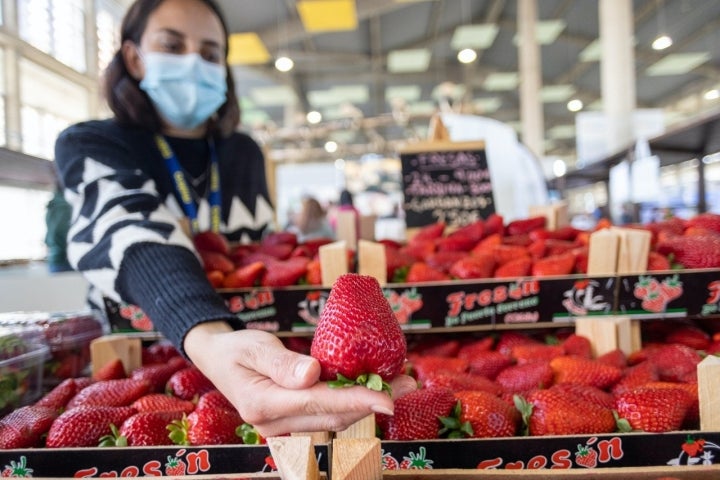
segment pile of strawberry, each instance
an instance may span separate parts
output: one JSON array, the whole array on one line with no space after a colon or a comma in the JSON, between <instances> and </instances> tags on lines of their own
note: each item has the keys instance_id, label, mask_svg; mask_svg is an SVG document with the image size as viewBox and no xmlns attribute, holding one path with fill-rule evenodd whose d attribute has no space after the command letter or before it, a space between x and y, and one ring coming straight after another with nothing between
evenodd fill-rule
<instances>
[{"instance_id":1,"label":"pile of strawberry","mask_svg":"<svg viewBox=\"0 0 720 480\"><path fill-rule=\"evenodd\" d=\"M418 379L419 389L396 400L394 416L376 415L381 438L389 440L410 440L446 438L598 434L628 431L663 432L699 428L698 389L696 367L705 354L718 354L720 350L720 334L711 335L694 325L673 326L670 330L663 326L664 336L646 344L628 356L618 349L593 359L589 339L572 333L554 336L555 342L544 341L529 333L508 331L469 340L433 338L417 341L409 346L407 369Z\"/></svg>"},{"instance_id":2,"label":"pile of strawberry","mask_svg":"<svg viewBox=\"0 0 720 480\"><path fill-rule=\"evenodd\" d=\"M256 286L279 287L303 284L314 285L321 285L321 272L318 251L321 246L333 241L328 238L314 239L299 243L296 234L288 232L278 232L267 235L260 243L231 245L222 234L206 231L195 235L194 244L201 258L208 279L215 288L244 288ZM351 270L353 258L350 254L348 261Z\"/></svg>"},{"instance_id":3,"label":"pile of strawberry","mask_svg":"<svg viewBox=\"0 0 720 480\"><path fill-rule=\"evenodd\" d=\"M252 427L244 422L237 411L200 371L185 360L173 347L162 342L143 349L143 365L127 374L119 360L107 364L92 377L78 377L66 379L33 404L19 408L0 419L0 449L45 447L54 448L113 446L202 445L259 443L263 440Z\"/></svg>"},{"instance_id":4,"label":"pile of strawberry","mask_svg":"<svg viewBox=\"0 0 720 480\"><path fill-rule=\"evenodd\" d=\"M387 276L394 282L416 283L420 282L493 278L579 274L587 272L590 234L599 229L611 227L610 221L601 220L593 231L581 230L568 226L548 231L545 217L531 217L505 223L502 216L493 214L484 220L479 220L451 232L440 222L423 227L405 244L384 240L387 262ZM667 270L673 268L720 268L720 214L704 213L687 220L676 218L665 221L642 225L631 225L626 227L649 230L652 234L651 247L648 260L648 271Z\"/></svg>"}]
</instances>

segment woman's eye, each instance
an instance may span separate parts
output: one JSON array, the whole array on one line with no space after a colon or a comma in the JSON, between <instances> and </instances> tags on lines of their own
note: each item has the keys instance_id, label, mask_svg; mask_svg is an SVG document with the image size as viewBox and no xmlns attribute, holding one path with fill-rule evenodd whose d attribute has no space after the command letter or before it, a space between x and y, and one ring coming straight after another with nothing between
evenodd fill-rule
<instances>
[{"instance_id":1,"label":"woman's eye","mask_svg":"<svg viewBox=\"0 0 720 480\"><path fill-rule=\"evenodd\" d=\"M222 58L219 52L215 51L205 51L201 53L202 58L207 61L213 63L218 63L218 64L222 62Z\"/></svg>"},{"instance_id":2,"label":"woman's eye","mask_svg":"<svg viewBox=\"0 0 720 480\"><path fill-rule=\"evenodd\" d=\"M175 43L166 43L161 46L163 51L170 53L181 53L182 49L182 45Z\"/></svg>"}]
</instances>

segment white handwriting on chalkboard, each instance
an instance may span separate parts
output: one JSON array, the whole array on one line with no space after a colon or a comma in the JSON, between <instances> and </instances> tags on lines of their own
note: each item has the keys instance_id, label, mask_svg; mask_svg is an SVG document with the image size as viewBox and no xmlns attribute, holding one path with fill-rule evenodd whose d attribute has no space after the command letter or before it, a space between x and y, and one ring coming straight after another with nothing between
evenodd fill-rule
<instances>
[{"instance_id":1,"label":"white handwriting on chalkboard","mask_svg":"<svg viewBox=\"0 0 720 480\"><path fill-rule=\"evenodd\" d=\"M474 195L479 195L492 192L492 185L489 180L489 174L487 169L475 171L455 170L452 175L459 181L449 181L447 175L443 175L438 178L433 178L429 174L413 171L405 177L406 182L405 191L405 195L418 196L436 196L459 195L465 194Z\"/></svg>"},{"instance_id":2,"label":"white handwriting on chalkboard","mask_svg":"<svg viewBox=\"0 0 720 480\"><path fill-rule=\"evenodd\" d=\"M493 200L490 198L482 196L478 197L467 195L452 197L441 197L413 198L404 205L405 210L417 212L432 211L430 210L441 209L447 210L454 209L462 209L466 210L483 209L487 208Z\"/></svg>"},{"instance_id":3,"label":"white handwriting on chalkboard","mask_svg":"<svg viewBox=\"0 0 720 480\"><path fill-rule=\"evenodd\" d=\"M416 165L419 169L430 170L437 168L444 169L449 169L464 168L473 169L478 167L478 154L474 152L456 151L448 152L430 152L418 154L415 160Z\"/></svg>"}]
</instances>

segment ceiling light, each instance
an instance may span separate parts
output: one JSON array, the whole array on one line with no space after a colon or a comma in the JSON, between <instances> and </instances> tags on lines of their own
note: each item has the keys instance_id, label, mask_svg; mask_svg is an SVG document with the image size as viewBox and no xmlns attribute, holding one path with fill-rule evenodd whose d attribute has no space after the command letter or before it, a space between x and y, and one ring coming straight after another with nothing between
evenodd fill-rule
<instances>
[{"instance_id":1,"label":"ceiling light","mask_svg":"<svg viewBox=\"0 0 720 480\"><path fill-rule=\"evenodd\" d=\"M430 50L426 49L406 49L404 50L396 50L389 52L387 61L388 63L388 70L392 72L417 72L426 71L429 67L431 56Z\"/></svg>"},{"instance_id":2,"label":"ceiling light","mask_svg":"<svg viewBox=\"0 0 720 480\"><path fill-rule=\"evenodd\" d=\"M292 59L286 56L281 56L276 59L275 64L276 69L281 72L286 72L290 71L294 67L294 63Z\"/></svg>"},{"instance_id":3,"label":"ceiling light","mask_svg":"<svg viewBox=\"0 0 720 480\"><path fill-rule=\"evenodd\" d=\"M716 89L712 89L707 91L703 94L705 100L715 100L719 98L720 98L720 90Z\"/></svg>"},{"instance_id":4,"label":"ceiling light","mask_svg":"<svg viewBox=\"0 0 720 480\"><path fill-rule=\"evenodd\" d=\"M311 124L319 124L322 119L322 115L320 112L316 111L309 111L306 116L306 120Z\"/></svg>"},{"instance_id":5,"label":"ceiling light","mask_svg":"<svg viewBox=\"0 0 720 480\"><path fill-rule=\"evenodd\" d=\"M299 0L296 5L297 10L306 32L348 31L356 29L358 24L355 0Z\"/></svg>"},{"instance_id":6,"label":"ceiling light","mask_svg":"<svg viewBox=\"0 0 720 480\"><path fill-rule=\"evenodd\" d=\"M465 25L457 27L454 32L451 41L451 45L455 50L459 50L463 48L487 49L492 45L499 31L499 26L492 24L481 24L477 25Z\"/></svg>"},{"instance_id":7,"label":"ceiling light","mask_svg":"<svg viewBox=\"0 0 720 480\"><path fill-rule=\"evenodd\" d=\"M666 55L660 60L646 69L646 74L651 76L672 75L679 75L684 74L694 69L700 65L710 60L713 56L708 52L689 52L687 53L679 53Z\"/></svg>"},{"instance_id":8,"label":"ceiling light","mask_svg":"<svg viewBox=\"0 0 720 480\"><path fill-rule=\"evenodd\" d=\"M554 175L557 177L561 177L565 175L567 171L567 167L565 163L562 159L556 159L553 163L552 167Z\"/></svg>"},{"instance_id":9,"label":"ceiling light","mask_svg":"<svg viewBox=\"0 0 720 480\"><path fill-rule=\"evenodd\" d=\"M462 63L466 64L471 63L477 59L477 54L474 49L466 48L459 51L457 55L458 60Z\"/></svg>"},{"instance_id":10,"label":"ceiling light","mask_svg":"<svg viewBox=\"0 0 720 480\"><path fill-rule=\"evenodd\" d=\"M338 147L338 144L334 141L329 141L325 143L324 147L325 151L329 153L333 153L337 151Z\"/></svg>"},{"instance_id":11,"label":"ceiling light","mask_svg":"<svg viewBox=\"0 0 720 480\"><path fill-rule=\"evenodd\" d=\"M655 38L655 39L652 43L652 48L658 51L666 49L672 46L673 42L672 38L665 34L662 34Z\"/></svg>"},{"instance_id":12,"label":"ceiling light","mask_svg":"<svg viewBox=\"0 0 720 480\"><path fill-rule=\"evenodd\" d=\"M270 55L260 37L254 33L237 33L229 36L227 61L230 65L247 64L261 64L265 63L269 60Z\"/></svg>"},{"instance_id":13,"label":"ceiling light","mask_svg":"<svg viewBox=\"0 0 720 480\"><path fill-rule=\"evenodd\" d=\"M577 99L571 99L567 104L567 109L572 112L576 112L580 111L583 107L583 103L581 100Z\"/></svg>"}]
</instances>

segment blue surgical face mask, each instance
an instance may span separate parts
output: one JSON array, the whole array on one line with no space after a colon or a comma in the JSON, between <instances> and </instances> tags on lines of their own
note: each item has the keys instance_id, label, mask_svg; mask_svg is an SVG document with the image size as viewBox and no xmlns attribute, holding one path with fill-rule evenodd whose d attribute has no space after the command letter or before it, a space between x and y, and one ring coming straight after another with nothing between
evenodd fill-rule
<instances>
[{"instance_id":1,"label":"blue surgical face mask","mask_svg":"<svg viewBox=\"0 0 720 480\"><path fill-rule=\"evenodd\" d=\"M145 65L145 75L139 85L148 95L160 115L173 126L183 129L193 129L207 120L226 100L226 66L204 61L199 54L195 53L181 55L156 52L144 52L141 56Z\"/></svg>"}]
</instances>

